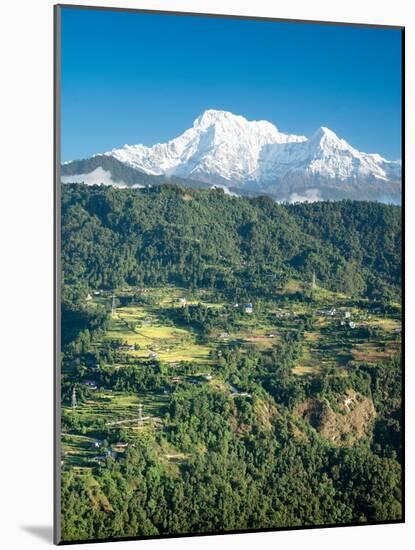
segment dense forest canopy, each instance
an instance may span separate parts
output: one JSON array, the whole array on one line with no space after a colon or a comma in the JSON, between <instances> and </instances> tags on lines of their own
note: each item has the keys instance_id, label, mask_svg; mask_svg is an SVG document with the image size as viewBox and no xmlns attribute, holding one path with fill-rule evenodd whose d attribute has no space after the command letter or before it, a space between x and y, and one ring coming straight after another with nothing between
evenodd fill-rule
<instances>
[{"instance_id":1,"label":"dense forest canopy","mask_svg":"<svg viewBox=\"0 0 415 550\"><path fill-rule=\"evenodd\" d=\"M401 281L401 207L376 203L347 201L306 203L290 205L278 204L266 197L251 199L228 196L220 189L206 191L186 189L176 186L162 186L140 190L120 190L109 187L75 184L62 186L62 261L65 283L86 285L93 288L112 289L124 284L159 285L169 283L190 287L207 287L248 295L266 295L291 275L310 281L314 274L321 284L334 290L381 299L399 296Z\"/></svg>"}]
</instances>

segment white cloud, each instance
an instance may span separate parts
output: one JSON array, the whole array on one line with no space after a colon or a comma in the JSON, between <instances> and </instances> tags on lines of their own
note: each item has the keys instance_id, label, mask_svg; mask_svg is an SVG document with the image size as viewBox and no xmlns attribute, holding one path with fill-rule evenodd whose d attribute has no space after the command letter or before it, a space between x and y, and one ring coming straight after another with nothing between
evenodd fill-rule
<instances>
[{"instance_id":1,"label":"white cloud","mask_svg":"<svg viewBox=\"0 0 415 550\"><path fill-rule=\"evenodd\" d=\"M61 176L62 183L83 183L87 185L101 184L105 185L109 185L121 188L125 188L129 186L122 181L115 181L113 180L111 172L105 170L101 167L97 167L96 169L89 173L85 174L79 174L68 176ZM138 185L133 186L138 188Z\"/></svg>"},{"instance_id":2,"label":"white cloud","mask_svg":"<svg viewBox=\"0 0 415 550\"><path fill-rule=\"evenodd\" d=\"M223 190L226 195L235 196L240 196L235 193L229 190L229 188L224 185L218 184L214 184L216 185L211 186L211 189L217 189L219 188Z\"/></svg>"},{"instance_id":3,"label":"white cloud","mask_svg":"<svg viewBox=\"0 0 415 550\"><path fill-rule=\"evenodd\" d=\"M315 202L323 200L319 190L314 188L310 188L312 189L305 190L303 194L293 193L290 195L289 202Z\"/></svg>"}]
</instances>

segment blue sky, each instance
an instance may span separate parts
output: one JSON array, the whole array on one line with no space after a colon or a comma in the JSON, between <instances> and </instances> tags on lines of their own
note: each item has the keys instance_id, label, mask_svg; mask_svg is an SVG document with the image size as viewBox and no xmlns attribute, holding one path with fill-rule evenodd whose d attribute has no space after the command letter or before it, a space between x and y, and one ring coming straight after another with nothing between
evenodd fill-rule
<instances>
[{"instance_id":1,"label":"blue sky","mask_svg":"<svg viewBox=\"0 0 415 550\"><path fill-rule=\"evenodd\" d=\"M84 158L128 143L152 145L175 137L191 126L194 119L207 108L224 109L251 119L267 119L283 132L310 135L320 126L327 126L361 151L379 153L389 159L401 158L401 30L213 18L62 8L62 160Z\"/></svg>"}]
</instances>

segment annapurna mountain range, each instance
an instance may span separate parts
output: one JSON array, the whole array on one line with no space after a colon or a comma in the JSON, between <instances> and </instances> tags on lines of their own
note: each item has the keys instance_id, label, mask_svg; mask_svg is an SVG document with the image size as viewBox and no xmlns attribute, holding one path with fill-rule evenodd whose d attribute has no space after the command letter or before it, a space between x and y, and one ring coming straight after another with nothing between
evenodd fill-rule
<instances>
[{"instance_id":1,"label":"annapurna mountain range","mask_svg":"<svg viewBox=\"0 0 415 550\"><path fill-rule=\"evenodd\" d=\"M243 117L226 111L209 109L195 120L192 127L179 136L167 142L149 147L142 145L127 145L86 159L64 163L61 168L61 179L64 183L81 182L88 184L108 184L120 187L138 187L170 182L197 187L223 187L226 192L248 195L266 194L278 200L294 202L305 200L339 200L345 198L396 203L401 202L401 160L386 160L378 154L360 152L328 128L320 127L310 137L281 133L273 123L265 121L249 121Z\"/></svg>"}]
</instances>

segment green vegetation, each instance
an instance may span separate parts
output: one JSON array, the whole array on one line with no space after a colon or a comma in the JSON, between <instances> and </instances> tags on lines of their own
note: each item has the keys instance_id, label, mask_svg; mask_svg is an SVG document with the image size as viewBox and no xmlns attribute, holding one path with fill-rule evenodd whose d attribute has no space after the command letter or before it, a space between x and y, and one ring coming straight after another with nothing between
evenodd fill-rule
<instances>
[{"instance_id":1,"label":"green vegetation","mask_svg":"<svg viewBox=\"0 0 415 550\"><path fill-rule=\"evenodd\" d=\"M62 524L64 540L204 532L394 520L401 519L401 411L400 208L392 206L353 202L277 205L270 200L229 197L220 191L189 190L171 185L136 191L68 184L62 188L62 347Z\"/></svg>"}]
</instances>

